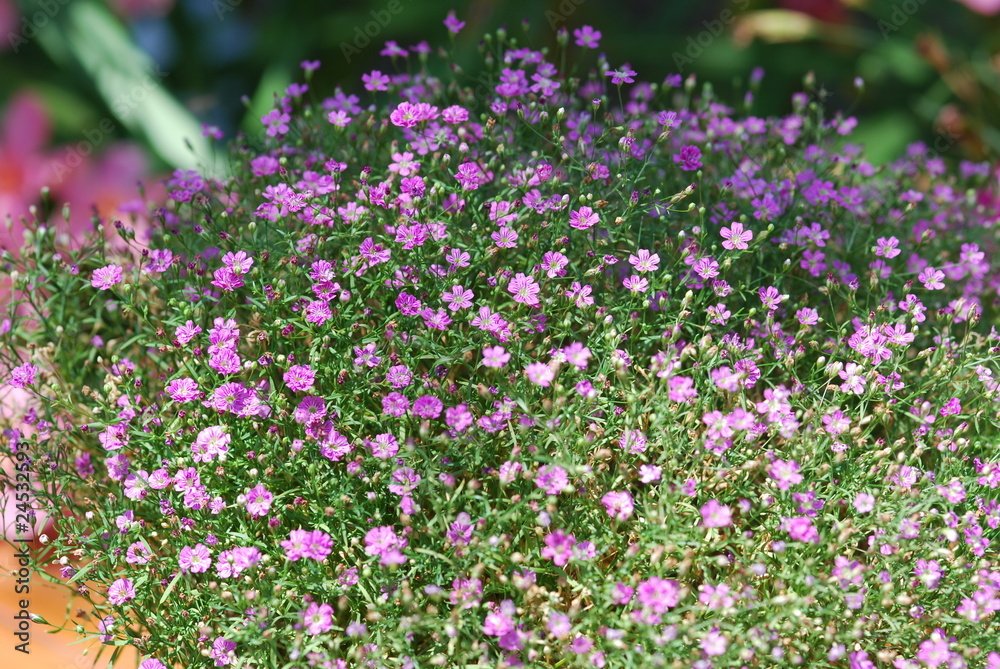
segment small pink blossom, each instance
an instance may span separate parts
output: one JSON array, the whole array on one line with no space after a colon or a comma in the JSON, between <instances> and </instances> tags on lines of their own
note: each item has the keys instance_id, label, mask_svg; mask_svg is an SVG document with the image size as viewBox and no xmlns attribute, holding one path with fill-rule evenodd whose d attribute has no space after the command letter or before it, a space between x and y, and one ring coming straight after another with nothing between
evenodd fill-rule
<instances>
[{"instance_id":1,"label":"small pink blossom","mask_svg":"<svg viewBox=\"0 0 1000 669\"><path fill-rule=\"evenodd\" d=\"M91 280L91 285L95 288L102 290L106 290L119 283L123 280L123 271L121 267L113 264L98 269L93 272Z\"/></svg>"}]
</instances>

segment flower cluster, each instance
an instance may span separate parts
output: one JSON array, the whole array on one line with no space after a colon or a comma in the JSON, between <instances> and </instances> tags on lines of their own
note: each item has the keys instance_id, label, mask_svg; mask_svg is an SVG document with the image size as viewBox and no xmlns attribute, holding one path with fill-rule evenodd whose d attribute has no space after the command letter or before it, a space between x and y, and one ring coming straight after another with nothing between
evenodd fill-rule
<instances>
[{"instance_id":1,"label":"flower cluster","mask_svg":"<svg viewBox=\"0 0 1000 669\"><path fill-rule=\"evenodd\" d=\"M584 25L553 54L512 43L502 30L486 42L494 80L485 97L432 73L425 48L386 45L387 58L412 65L391 76L375 70L355 84L391 102L370 108L340 89L312 108L289 93L262 120L262 144L238 146L226 181L176 173L151 250L115 257L97 242L71 252L43 246L24 254L15 285L20 296L3 328L13 375L4 381L43 400L19 417L10 438L30 433L38 505L63 516L46 555L62 562L66 584L89 597L79 570L100 596L91 601L101 642L136 645L147 669L166 666L675 666L1000 667L995 629L1000 602L1000 458L996 451L1000 386L996 241L1000 187L990 165L963 162L956 174L918 145L895 163L875 167L845 138L852 124L797 94L786 117L755 117L752 91L737 111L675 75L650 83L593 55L602 33ZM452 12L445 24L453 34L465 26Z\"/></svg>"}]
</instances>

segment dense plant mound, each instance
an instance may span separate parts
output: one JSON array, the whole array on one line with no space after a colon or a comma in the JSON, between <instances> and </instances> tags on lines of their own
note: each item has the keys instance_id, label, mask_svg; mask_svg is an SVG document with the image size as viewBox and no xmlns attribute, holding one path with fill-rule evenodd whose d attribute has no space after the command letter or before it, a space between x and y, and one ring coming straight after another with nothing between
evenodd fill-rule
<instances>
[{"instance_id":1,"label":"dense plant mound","mask_svg":"<svg viewBox=\"0 0 1000 669\"><path fill-rule=\"evenodd\" d=\"M295 84L266 117L263 146L241 148L226 183L177 173L151 249L132 259L107 255L99 243L55 256L45 234L23 254L17 284L37 311L33 327L14 316L8 350L35 343L11 380L45 399L29 415L34 476L59 494L38 496L40 505L69 511L44 557L61 561L66 582L107 597L94 607L105 643L135 645L155 667L690 666L998 667L994 613L1000 606L997 404L1000 394L995 355L997 186L988 165L965 164L957 177L919 145L893 166L872 167L855 146L840 145L855 120L828 119L806 91L785 118L752 117L752 92L737 110L675 76L653 85L603 63L589 73L558 65L596 45L600 33L586 27L553 53L520 47L501 32L484 42L486 88L435 77L423 46L404 56L386 46L408 74L365 76L376 106L342 93L312 105L307 85Z\"/></svg>"}]
</instances>

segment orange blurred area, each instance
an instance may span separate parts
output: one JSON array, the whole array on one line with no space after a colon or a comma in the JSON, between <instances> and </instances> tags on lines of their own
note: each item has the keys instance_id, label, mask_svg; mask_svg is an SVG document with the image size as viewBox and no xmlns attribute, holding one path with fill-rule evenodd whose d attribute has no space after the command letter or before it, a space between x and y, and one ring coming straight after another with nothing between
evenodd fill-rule
<instances>
[{"instance_id":1,"label":"orange blurred area","mask_svg":"<svg viewBox=\"0 0 1000 669\"><path fill-rule=\"evenodd\" d=\"M14 649L21 641L13 635L17 630L17 620L13 617L19 614L21 598L29 601L28 612L40 615L50 623L71 629L81 622L89 630L96 630L96 621L91 615L88 622L75 617L79 609L89 612L89 603L81 597L72 597L69 589L51 584L37 574L32 574L29 581L30 593L19 594L14 590L18 586L16 572L19 567L14 548L6 543L0 543L0 667L15 667L29 669L90 669L95 666L105 668L114 648L107 647L96 666L93 661L101 645L95 641L79 641L79 635L72 631L48 632L52 627L32 623L29 632L29 655ZM130 648L114 663L117 668L137 667L138 657L134 648Z\"/></svg>"}]
</instances>

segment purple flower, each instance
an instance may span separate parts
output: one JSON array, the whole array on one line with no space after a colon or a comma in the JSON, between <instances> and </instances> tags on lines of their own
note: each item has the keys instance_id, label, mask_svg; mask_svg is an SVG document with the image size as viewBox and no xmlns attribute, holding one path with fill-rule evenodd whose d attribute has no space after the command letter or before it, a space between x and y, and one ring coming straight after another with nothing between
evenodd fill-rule
<instances>
[{"instance_id":1,"label":"purple flower","mask_svg":"<svg viewBox=\"0 0 1000 669\"><path fill-rule=\"evenodd\" d=\"M590 228L597 224L600 220L598 214L590 207L584 206L576 210L571 212L569 219L571 227L580 230L585 230Z\"/></svg>"},{"instance_id":2,"label":"purple flower","mask_svg":"<svg viewBox=\"0 0 1000 669\"><path fill-rule=\"evenodd\" d=\"M716 499L711 499L699 509L703 519L703 525L706 527L726 527L732 525L731 510L727 505L722 505Z\"/></svg>"},{"instance_id":3,"label":"purple flower","mask_svg":"<svg viewBox=\"0 0 1000 669\"><path fill-rule=\"evenodd\" d=\"M680 603L680 589L676 580L664 579L653 575L638 585L637 592L637 598L642 607L646 608L657 614L661 614Z\"/></svg>"},{"instance_id":4,"label":"purple flower","mask_svg":"<svg viewBox=\"0 0 1000 669\"><path fill-rule=\"evenodd\" d=\"M616 520L622 521L626 520L632 516L634 508L632 496L626 491L612 491L605 494L602 498L602 503L605 505L608 515Z\"/></svg>"},{"instance_id":5,"label":"purple flower","mask_svg":"<svg viewBox=\"0 0 1000 669\"><path fill-rule=\"evenodd\" d=\"M436 418L443 412L443 404L439 398L431 395L423 395L414 401L411 413L416 416L431 419Z\"/></svg>"},{"instance_id":6,"label":"purple flower","mask_svg":"<svg viewBox=\"0 0 1000 669\"><path fill-rule=\"evenodd\" d=\"M801 516L797 517L783 517L781 528L786 531L793 540L808 543L819 543L820 539L818 532L812 523L812 519L807 516Z\"/></svg>"},{"instance_id":7,"label":"purple flower","mask_svg":"<svg viewBox=\"0 0 1000 669\"><path fill-rule=\"evenodd\" d=\"M621 69L612 71L606 71L604 75L612 77L612 84L619 85L623 83L633 83L634 81L633 77L637 74L636 71L630 69L628 65L624 65Z\"/></svg>"},{"instance_id":8,"label":"purple flower","mask_svg":"<svg viewBox=\"0 0 1000 669\"><path fill-rule=\"evenodd\" d=\"M264 484L259 484L246 493L245 499L245 506L247 511L251 518L256 519L262 518L266 516L270 510L274 495L265 488Z\"/></svg>"},{"instance_id":9,"label":"purple flower","mask_svg":"<svg viewBox=\"0 0 1000 669\"><path fill-rule=\"evenodd\" d=\"M24 388L35 384L36 380L36 376L38 369L35 365L28 363L15 368L11 372L11 378L7 383L14 388Z\"/></svg>"},{"instance_id":10,"label":"purple flower","mask_svg":"<svg viewBox=\"0 0 1000 669\"><path fill-rule=\"evenodd\" d=\"M410 405L409 401L405 396L398 392L391 392L382 399L383 414L394 417L403 417L409 409Z\"/></svg>"},{"instance_id":11,"label":"purple flower","mask_svg":"<svg viewBox=\"0 0 1000 669\"><path fill-rule=\"evenodd\" d=\"M557 465L545 465L539 469L535 479L536 486L544 490L547 495L558 495L567 487L569 483L566 471L561 467Z\"/></svg>"},{"instance_id":12,"label":"purple flower","mask_svg":"<svg viewBox=\"0 0 1000 669\"><path fill-rule=\"evenodd\" d=\"M380 557L380 564L384 566L395 564L403 564L407 560L400 550L408 545L408 539L397 537L392 526L380 526L367 531L365 538L365 552L369 555Z\"/></svg>"},{"instance_id":13,"label":"purple flower","mask_svg":"<svg viewBox=\"0 0 1000 669\"><path fill-rule=\"evenodd\" d=\"M187 377L172 380L165 389L173 401L180 403L199 400L203 397L203 393L199 390L197 382L194 379Z\"/></svg>"},{"instance_id":14,"label":"purple flower","mask_svg":"<svg viewBox=\"0 0 1000 669\"><path fill-rule=\"evenodd\" d=\"M503 347L498 345L498 346L483 348L483 356L482 365L491 368L502 368L509 360L511 356Z\"/></svg>"},{"instance_id":15,"label":"purple flower","mask_svg":"<svg viewBox=\"0 0 1000 669\"><path fill-rule=\"evenodd\" d=\"M701 150L697 146L691 145L683 145L680 150L679 153L673 156L673 161L681 166L681 169L685 171L695 171L701 169L702 165L701 158Z\"/></svg>"},{"instance_id":16,"label":"purple flower","mask_svg":"<svg viewBox=\"0 0 1000 669\"><path fill-rule=\"evenodd\" d=\"M533 307L541 306L537 296L541 289L533 277L519 272L515 276L508 285L508 290L514 297L515 302L526 304Z\"/></svg>"},{"instance_id":17,"label":"purple flower","mask_svg":"<svg viewBox=\"0 0 1000 669\"><path fill-rule=\"evenodd\" d=\"M455 10L450 10L448 13L446 18L443 22L450 33L455 34L459 33L466 24L465 22L457 19L456 16Z\"/></svg>"},{"instance_id":18,"label":"purple flower","mask_svg":"<svg viewBox=\"0 0 1000 669\"><path fill-rule=\"evenodd\" d=\"M186 546L181 549L178 559L179 567L182 573L201 573L207 571L212 564L212 560L210 556L210 550L203 544L199 543L194 547Z\"/></svg>"},{"instance_id":19,"label":"purple flower","mask_svg":"<svg viewBox=\"0 0 1000 669\"><path fill-rule=\"evenodd\" d=\"M571 534L567 534L560 530L556 530L545 537L544 542L546 547L541 550L541 557L552 559L555 565L560 566L565 566L573 556L572 549L576 541L575 537Z\"/></svg>"},{"instance_id":20,"label":"purple flower","mask_svg":"<svg viewBox=\"0 0 1000 669\"><path fill-rule=\"evenodd\" d=\"M602 33L588 25L585 25L580 28L573 31L573 35L575 39L575 44L578 46L591 49L597 49L599 46L599 41L602 37Z\"/></svg>"},{"instance_id":21,"label":"purple flower","mask_svg":"<svg viewBox=\"0 0 1000 669\"><path fill-rule=\"evenodd\" d=\"M328 604L319 604L313 601L303 613L306 632L312 635L316 635L327 632L332 628L333 622L333 608Z\"/></svg>"},{"instance_id":22,"label":"purple flower","mask_svg":"<svg viewBox=\"0 0 1000 669\"><path fill-rule=\"evenodd\" d=\"M469 514L461 511L446 533L446 537L450 542L456 546L464 546L469 544L472 538L474 527Z\"/></svg>"},{"instance_id":23,"label":"purple flower","mask_svg":"<svg viewBox=\"0 0 1000 669\"><path fill-rule=\"evenodd\" d=\"M210 656L215 662L215 667L220 667L229 665L235 657L236 642L220 636L214 640Z\"/></svg>"},{"instance_id":24,"label":"purple flower","mask_svg":"<svg viewBox=\"0 0 1000 669\"><path fill-rule=\"evenodd\" d=\"M290 390L297 391L306 391L311 390L314 384L316 373L309 365L293 365L283 374L283 380Z\"/></svg>"},{"instance_id":25,"label":"purple flower","mask_svg":"<svg viewBox=\"0 0 1000 669\"><path fill-rule=\"evenodd\" d=\"M126 578L121 578L114 581L108 589L107 598L108 603L115 605L120 605L132 600L137 596L132 581Z\"/></svg>"},{"instance_id":26,"label":"purple flower","mask_svg":"<svg viewBox=\"0 0 1000 669\"><path fill-rule=\"evenodd\" d=\"M121 282L123 278L123 271L121 267L113 264L95 270L92 275L91 281L92 287L102 290L110 289L113 286Z\"/></svg>"}]
</instances>

